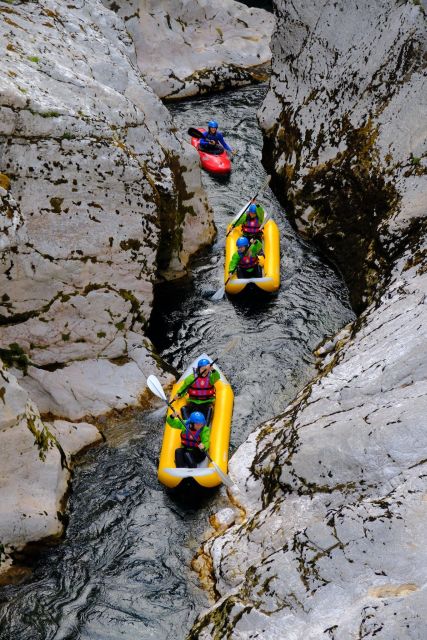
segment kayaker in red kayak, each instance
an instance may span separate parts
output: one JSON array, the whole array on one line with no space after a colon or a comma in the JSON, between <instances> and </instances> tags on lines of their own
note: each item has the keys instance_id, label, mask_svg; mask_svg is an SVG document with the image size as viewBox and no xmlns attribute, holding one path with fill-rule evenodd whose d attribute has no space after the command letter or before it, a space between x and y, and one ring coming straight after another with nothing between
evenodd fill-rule
<instances>
[{"instance_id":1,"label":"kayaker in red kayak","mask_svg":"<svg viewBox=\"0 0 427 640\"><path fill-rule=\"evenodd\" d=\"M220 150L224 149L233 155L237 152L231 148L225 141L222 133L218 131L218 122L212 120L208 122L208 131L202 132L202 138L200 141L199 146L200 150L207 153L211 152L215 153L216 150Z\"/></svg>"}]
</instances>

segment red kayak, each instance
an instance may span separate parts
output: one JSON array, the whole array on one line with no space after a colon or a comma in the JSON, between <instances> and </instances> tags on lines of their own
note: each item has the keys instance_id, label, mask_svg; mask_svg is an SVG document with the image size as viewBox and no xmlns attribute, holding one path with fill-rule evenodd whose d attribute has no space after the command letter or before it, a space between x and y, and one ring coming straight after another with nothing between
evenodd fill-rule
<instances>
[{"instance_id":1,"label":"red kayak","mask_svg":"<svg viewBox=\"0 0 427 640\"><path fill-rule=\"evenodd\" d=\"M200 140L195 137L191 137L191 143L198 151L200 157L202 168L212 173L219 175L228 175L231 171L231 162L225 150L220 153L207 153L199 149ZM203 132L207 129L198 128L199 131Z\"/></svg>"}]
</instances>

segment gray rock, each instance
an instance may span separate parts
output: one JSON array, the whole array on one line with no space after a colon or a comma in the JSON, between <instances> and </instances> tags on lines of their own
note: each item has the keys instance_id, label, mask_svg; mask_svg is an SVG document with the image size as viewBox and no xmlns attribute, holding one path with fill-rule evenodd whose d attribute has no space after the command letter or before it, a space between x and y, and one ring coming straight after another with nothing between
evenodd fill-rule
<instances>
[{"instance_id":1,"label":"gray rock","mask_svg":"<svg viewBox=\"0 0 427 640\"><path fill-rule=\"evenodd\" d=\"M271 59L270 40L274 25L274 16L262 9L249 8L233 0L217 0L213 3L208 0L126 0L102 0L106 6L116 11L125 20L127 28L135 43L137 63L147 82L158 96L167 99L178 99L264 80L268 77L269 64Z\"/></svg>"},{"instance_id":2,"label":"gray rock","mask_svg":"<svg viewBox=\"0 0 427 640\"><path fill-rule=\"evenodd\" d=\"M348 283L354 306L360 311L370 302L382 272L392 267L393 256L389 248L393 242L397 248L408 233L417 233L417 226L424 216L427 190L426 135L427 109L425 74L423 70L426 42L426 26L424 9L419 2L374 1L324 3L319 1L294 3L285 0L277 0L276 5L277 27L272 40L273 61L270 91L259 113L260 122L266 134L263 161L271 173L277 194L284 200L291 221L305 235L313 239L338 264Z\"/></svg>"}]
</instances>

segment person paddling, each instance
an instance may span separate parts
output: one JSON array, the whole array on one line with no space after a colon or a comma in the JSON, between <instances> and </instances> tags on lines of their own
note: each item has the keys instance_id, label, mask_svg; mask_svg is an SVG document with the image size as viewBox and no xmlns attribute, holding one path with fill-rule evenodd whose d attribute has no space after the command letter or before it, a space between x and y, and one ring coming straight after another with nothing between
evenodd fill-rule
<instances>
[{"instance_id":1,"label":"person paddling","mask_svg":"<svg viewBox=\"0 0 427 640\"><path fill-rule=\"evenodd\" d=\"M188 393L187 405L182 409L183 418L188 418L191 412L198 411L202 413L209 424L211 413L211 409L214 402L216 393L215 388L215 384L220 378L220 374L216 369L212 368L211 362L205 358L201 358L197 364L197 368L188 376L184 379L183 383L172 400L172 403Z\"/></svg>"},{"instance_id":2,"label":"person paddling","mask_svg":"<svg viewBox=\"0 0 427 640\"><path fill-rule=\"evenodd\" d=\"M199 147L201 151L212 151L220 146L231 154L235 155L236 151L231 148L225 141L222 133L218 131L218 122L212 120L207 123L208 125L208 130L202 133L202 139L200 140Z\"/></svg>"},{"instance_id":3,"label":"person paddling","mask_svg":"<svg viewBox=\"0 0 427 640\"><path fill-rule=\"evenodd\" d=\"M175 450L175 461L176 467L183 467L194 468L207 457L205 451L209 450L210 436L210 429L207 424L205 416L199 411L193 411L187 420L183 421L177 417L170 415L167 418L167 422L172 428L181 430L181 447Z\"/></svg>"},{"instance_id":4,"label":"person paddling","mask_svg":"<svg viewBox=\"0 0 427 640\"><path fill-rule=\"evenodd\" d=\"M254 199L248 208L247 212L243 213L233 226L242 226L241 232L243 236L248 238L251 242L255 240L262 240L262 231L261 226L264 222L265 214L263 207L256 204Z\"/></svg>"},{"instance_id":5,"label":"person paddling","mask_svg":"<svg viewBox=\"0 0 427 640\"><path fill-rule=\"evenodd\" d=\"M230 277L237 270L238 278L247 278L262 277L262 273L258 257L259 255L263 255L263 247L261 242L257 238L251 245L247 237L242 236L237 239L236 244L237 250L231 258L228 271Z\"/></svg>"}]
</instances>

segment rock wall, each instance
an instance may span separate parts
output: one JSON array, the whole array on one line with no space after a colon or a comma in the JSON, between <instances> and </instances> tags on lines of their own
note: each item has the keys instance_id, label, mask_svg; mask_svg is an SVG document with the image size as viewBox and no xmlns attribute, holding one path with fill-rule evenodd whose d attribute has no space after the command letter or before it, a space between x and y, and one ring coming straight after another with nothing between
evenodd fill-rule
<instances>
[{"instance_id":1,"label":"rock wall","mask_svg":"<svg viewBox=\"0 0 427 640\"><path fill-rule=\"evenodd\" d=\"M289 216L299 231L315 241L340 268L349 286L354 307L360 311L370 302L381 274L392 267L394 256L389 246L397 245L407 233L417 234L419 221L424 215L427 189L426 166L426 81L423 69L426 37L425 12L420 2L407 1L365 0L356 3L312 1L295 4L284 0L275 2L277 26L272 42L273 57L271 87L258 117L265 132L264 163L272 173L275 190L287 206Z\"/></svg>"},{"instance_id":2,"label":"rock wall","mask_svg":"<svg viewBox=\"0 0 427 640\"><path fill-rule=\"evenodd\" d=\"M425 587L427 582L426 523L427 399L427 248L425 215L422 200L425 191L424 108L426 104L420 59L423 11L417 2L299 3L276 1L278 25L273 41L273 81L260 116L267 133L264 160L274 171L276 192L287 202L295 225L329 250L346 273L356 308L366 307L357 320L319 348L319 375L280 416L262 425L234 455L229 469L238 486L233 498L246 510L245 520L206 542L194 565L205 579L208 572L217 603L199 618L188 638L268 639L277 637L298 640L369 638L385 640L422 640L426 628Z\"/></svg>"},{"instance_id":3,"label":"rock wall","mask_svg":"<svg viewBox=\"0 0 427 640\"><path fill-rule=\"evenodd\" d=\"M159 97L170 99L177 99L243 85L265 80L268 76L271 53L269 45L275 19L272 14L261 9L247 7L233 0L218 0L213 3L207 0L103 0L105 5L117 11L125 21L127 29L135 42L138 65L148 83Z\"/></svg>"},{"instance_id":4,"label":"rock wall","mask_svg":"<svg viewBox=\"0 0 427 640\"><path fill-rule=\"evenodd\" d=\"M72 455L83 448L101 439L101 435L93 425L81 422L77 424L62 420L50 422L42 421L38 410L26 391L19 385L15 377L0 364L0 460L0 544L4 553L0 553L0 572L10 568L10 561L5 561L10 552L20 548L30 541L59 536L63 528L63 497L67 490L70 477L69 465Z\"/></svg>"},{"instance_id":5,"label":"rock wall","mask_svg":"<svg viewBox=\"0 0 427 640\"><path fill-rule=\"evenodd\" d=\"M160 276L171 278L182 275L192 254L211 241L215 228L201 184L198 157L194 150L176 136L170 116L133 64L134 48L121 19L96 0L66 4L49 0L26 3L0 3L0 26L2 55L0 113L0 261L0 353L14 369L42 412L77 419L137 403L145 388L145 376L157 368L143 330L151 311L154 281Z\"/></svg>"}]
</instances>

